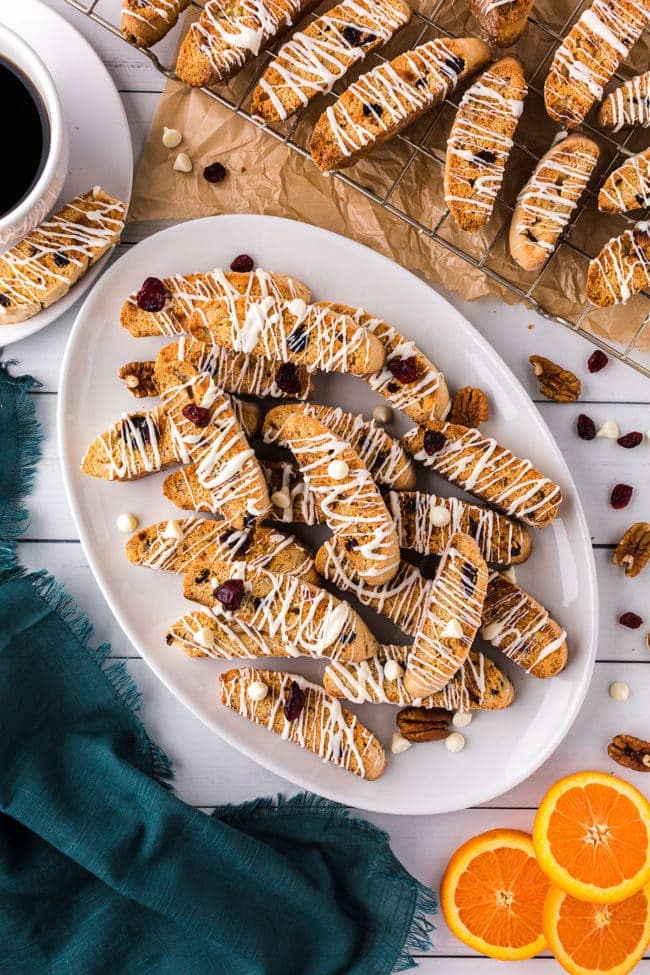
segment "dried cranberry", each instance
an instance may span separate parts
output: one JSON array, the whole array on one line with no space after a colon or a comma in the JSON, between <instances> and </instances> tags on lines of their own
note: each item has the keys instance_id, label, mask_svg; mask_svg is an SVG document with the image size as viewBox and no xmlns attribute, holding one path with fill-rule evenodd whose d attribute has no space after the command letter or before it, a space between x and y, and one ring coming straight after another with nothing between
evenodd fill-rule
<instances>
[{"instance_id":1,"label":"dried cranberry","mask_svg":"<svg viewBox=\"0 0 650 975\"><path fill-rule=\"evenodd\" d=\"M287 721L293 721L297 719L302 712L305 702L305 696L303 691L295 680L293 680L288 690L284 705L284 714Z\"/></svg>"},{"instance_id":2,"label":"dried cranberry","mask_svg":"<svg viewBox=\"0 0 650 975\"><path fill-rule=\"evenodd\" d=\"M598 372L604 368L608 363L608 356L601 350L596 348L589 358L587 363L589 372L592 373Z\"/></svg>"},{"instance_id":3,"label":"dried cranberry","mask_svg":"<svg viewBox=\"0 0 650 975\"><path fill-rule=\"evenodd\" d=\"M486 162L487 164L491 164L495 162L496 158L496 154L488 149L483 149L475 154L475 157L482 161Z\"/></svg>"},{"instance_id":4,"label":"dried cranberry","mask_svg":"<svg viewBox=\"0 0 650 975\"><path fill-rule=\"evenodd\" d=\"M643 439L643 434L637 431L633 431L617 439L617 443L622 447L630 449L639 445Z\"/></svg>"},{"instance_id":5,"label":"dried cranberry","mask_svg":"<svg viewBox=\"0 0 650 975\"><path fill-rule=\"evenodd\" d=\"M635 613L631 612L626 612L619 617L618 622L622 625L632 629L637 629L641 626L643 622L642 618Z\"/></svg>"},{"instance_id":6,"label":"dried cranberry","mask_svg":"<svg viewBox=\"0 0 650 975\"><path fill-rule=\"evenodd\" d=\"M217 183L223 181L227 174L226 168L219 162L214 162L203 169L203 176L205 180L211 183Z\"/></svg>"},{"instance_id":7,"label":"dried cranberry","mask_svg":"<svg viewBox=\"0 0 650 975\"><path fill-rule=\"evenodd\" d=\"M70 259L66 255L59 252L54 252L54 261L57 267L62 268L68 266L70 263Z\"/></svg>"},{"instance_id":8,"label":"dried cranberry","mask_svg":"<svg viewBox=\"0 0 650 975\"><path fill-rule=\"evenodd\" d=\"M275 382L279 389L290 395L297 395L301 390L301 381L294 363L284 363L278 369L275 376Z\"/></svg>"},{"instance_id":9,"label":"dried cranberry","mask_svg":"<svg viewBox=\"0 0 650 975\"><path fill-rule=\"evenodd\" d=\"M147 277L143 283L137 295L137 304L139 308L148 312L158 312L163 308L167 299L167 293L164 285L162 281L155 277Z\"/></svg>"},{"instance_id":10,"label":"dried cranberry","mask_svg":"<svg viewBox=\"0 0 650 975\"><path fill-rule=\"evenodd\" d=\"M343 31L343 37L350 46L359 46L361 42L362 33L358 28L351 26L346 26Z\"/></svg>"},{"instance_id":11,"label":"dried cranberry","mask_svg":"<svg viewBox=\"0 0 650 975\"><path fill-rule=\"evenodd\" d=\"M424 437L424 450L430 456L442 450L446 443L447 439L444 434L438 431L426 430Z\"/></svg>"},{"instance_id":12,"label":"dried cranberry","mask_svg":"<svg viewBox=\"0 0 650 975\"><path fill-rule=\"evenodd\" d=\"M11 304L9 296L4 293L0 293L0 306L4 307L8 307Z\"/></svg>"},{"instance_id":13,"label":"dried cranberry","mask_svg":"<svg viewBox=\"0 0 650 975\"><path fill-rule=\"evenodd\" d=\"M363 115L367 117L372 115L376 115L381 117L383 113L383 108L381 104L377 103L372 103L368 104L363 104Z\"/></svg>"},{"instance_id":14,"label":"dried cranberry","mask_svg":"<svg viewBox=\"0 0 650 975\"><path fill-rule=\"evenodd\" d=\"M143 444L147 444L151 442L151 429L150 420L148 415L136 414L130 416L122 423L122 435L123 439L133 446L139 446L140 439Z\"/></svg>"},{"instance_id":15,"label":"dried cranberry","mask_svg":"<svg viewBox=\"0 0 650 975\"><path fill-rule=\"evenodd\" d=\"M293 354L298 354L304 351L308 344L309 336L305 324L300 324L292 331L288 337L287 342L288 347Z\"/></svg>"},{"instance_id":16,"label":"dried cranberry","mask_svg":"<svg viewBox=\"0 0 650 975\"><path fill-rule=\"evenodd\" d=\"M223 606L226 610L237 610L240 606L244 593L244 582L240 579L232 579L225 582L217 587L214 592L214 596Z\"/></svg>"},{"instance_id":17,"label":"dried cranberry","mask_svg":"<svg viewBox=\"0 0 650 975\"><path fill-rule=\"evenodd\" d=\"M247 273L253 270L254 266L254 260L249 255L243 254L238 256L231 262L230 267L231 271L241 273Z\"/></svg>"},{"instance_id":18,"label":"dried cranberry","mask_svg":"<svg viewBox=\"0 0 650 975\"><path fill-rule=\"evenodd\" d=\"M418 377L418 367L415 355L407 358L396 358L390 359L386 362L386 366L394 377L402 384L408 384L414 382Z\"/></svg>"},{"instance_id":19,"label":"dried cranberry","mask_svg":"<svg viewBox=\"0 0 650 975\"><path fill-rule=\"evenodd\" d=\"M206 428L210 422L211 418L210 411L193 403L191 403L184 407L182 412L184 417L200 428Z\"/></svg>"},{"instance_id":20,"label":"dried cranberry","mask_svg":"<svg viewBox=\"0 0 650 975\"><path fill-rule=\"evenodd\" d=\"M629 504L633 494L633 487L629 485L621 483L616 484L611 493L610 500L610 505L616 510L624 509Z\"/></svg>"},{"instance_id":21,"label":"dried cranberry","mask_svg":"<svg viewBox=\"0 0 650 975\"><path fill-rule=\"evenodd\" d=\"M596 427L594 422L590 417L585 414L579 414L577 421L577 431L580 438L587 441L595 439L596 434Z\"/></svg>"}]
</instances>

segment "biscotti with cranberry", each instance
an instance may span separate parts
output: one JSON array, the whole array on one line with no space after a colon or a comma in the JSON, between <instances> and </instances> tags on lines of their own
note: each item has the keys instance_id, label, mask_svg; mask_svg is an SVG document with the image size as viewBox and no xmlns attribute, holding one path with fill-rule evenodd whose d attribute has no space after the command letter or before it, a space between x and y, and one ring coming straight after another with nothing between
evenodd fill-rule
<instances>
[{"instance_id":1,"label":"biscotti with cranberry","mask_svg":"<svg viewBox=\"0 0 650 975\"><path fill-rule=\"evenodd\" d=\"M406 450L416 459L452 483L478 497L508 516L516 518L533 527L544 528L556 517L562 498L560 487L536 469L530 460L517 458L513 453L479 430L440 421L430 421L404 434L402 441Z\"/></svg>"},{"instance_id":2,"label":"biscotti with cranberry","mask_svg":"<svg viewBox=\"0 0 650 975\"><path fill-rule=\"evenodd\" d=\"M335 82L355 64L390 40L410 19L411 11L405 0L344 0L310 23L283 45L262 76L253 92L252 113L268 121L283 121L310 102L317 94L330 91Z\"/></svg>"},{"instance_id":3,"label":"biscotti with cranberry","mask_svg":"<svg viewBox=\"0 0 650 975\"><path fill-rule=\"evenodd\" d=\"M330 172L351 166L360 158L396 135L426 112L443 102L464 80L484 67L490 60L489 46L475 38L432 40L375 67L349 86L332 107L328 107L318 120L310 139L310 154L321 172Z\"/></svg>"},{"instance_id":4,"label":"biscotti with cranberry","mask_svg":"<svg viewBox=\"0 0 650 975\"><path fill-rule=\"evenodd\" d=\"M603 101L598 112L598 122L601 126L618 131L625 127L648 127L650 123L650 70L629 79L609 94Z\"/></svg>"},{"instance_id":5,"label":"biscotti with cranberry","mask_svg":"<svg viewBox=\"0 0 650 975\"><path fill-rule=\"evenodd\" d=\"M594 304L600 307L607 307L621 303L626 303L630 298L650 285L650 224L646 221L642 221L618 236L612 238L589 264L586 286L586 296Z\"/></svg>"},{"instance_id":6,"label":"biscotti with cranberry","mask_svg":"<svg viewBox=\"0 0 650 975\"><path fill-rule=\"evenodd\" d=\"M491 216L503 180L505 169L513 144L513 136L521 115L527 87L522 66L517 57L507 56L495 62L479 76L463 95L447 142L444 181L445 201L457 225L465 231L476 231L485 227Z\"/></svg>"},{"instance_id":7,"label":"biscotti with cranberry","mask_svg":"<svg viewBox=\"0 0 650 975\"><path fill-rule=\"evenodd\" d=\"M263 633L241 620L237 620L229 614L195 611L182 615L166 632L166 644L180 650L189 657L198 658L209 657L220 660L228 660L241 658L248 659L263 657L290 657L292 648L285 643L279 635Z\"/></svg>"},{"instance_id":8,"label":"biscotti with cranberry","mask_svg":"<svg viewBox=\"0 0 650 975\"><path fill-rule=\"evenodd\" d=\"M123 203L109 196L98 186L84 194L76 197L43 222L19 243L0 254L0 324L14 324L28 320L66 295L72 286L111 248L119 242L124 225L125 207Z\"/></svg>"},{"instance_id":9,"label":"biscotti with cranberry","mask_svg":"<svg viewBox=\"0 0 650 975\"><path fill-rule=\"evenodd\" d=\"M369 780L377 779L383 772L385 765L385 755L381 744L369 730L365 728L354 714L341 706L340 702L326 694L322 687L308 681L299 675L244 668L231 670L220 675L221 699L222 704L289 741L311 751L323 760ZM255 693L250 692L254 685Z\"/></svg>"},{"instance_id":10,"label":"biscotti with cranberry","mask_svg":"<svg viewBox=\"0 0 650 975\"><path fill-rule=\"evenodd\" d=\"M179 274L164 278L146 278L140 289L131 294L123 304L120 313L120 325L135 337L145 337L155 335L183 335L188 333L189 322L193 314L209 303L222 299L231 300L241 296L254 300L272 297L278 300L292 300L299 298L306 302L310 301L310 291L303 283L287 275L268 272L260 268L249 273L231 272L218 268L211 271L183 275Z\"/></svg>"},{"instance_id":11,"label":"biscotti with cranberry","mask_svg":"<svg viewBox=\"0 0 650 975\"><path fill-rule=\"evenodd\" d=\"M611 172L601 187L598 194L598 207L601 212L610 213L621 213L647 207L650 203L650 148L629 157L621 165Z\"/></svg>"},{"instance_id":12,"label":"biscotti with cranberry","mask_svg":"<svg viewBox=\"0 0 650 975\"><path fill-rule=\"evenodd\" d=\"M487 34L490 41L500 47L504 48L512 46L524 32L535 0L477 0L469 0L469 8L472 14Z\"/></svg>"},{"instance_id":13,"label":"biscotti with cranberry","mask_svg":"<svg viewBox=\"0 0 650 975\"><path fill-rule=\"evenodd\" d=\"M123 37L128 41L142 48L148 48L162 39L176 24L180 15L190 5L190 0L123 0L124 4L121 13L120 29Z\"/></svg>"}]
</instances>

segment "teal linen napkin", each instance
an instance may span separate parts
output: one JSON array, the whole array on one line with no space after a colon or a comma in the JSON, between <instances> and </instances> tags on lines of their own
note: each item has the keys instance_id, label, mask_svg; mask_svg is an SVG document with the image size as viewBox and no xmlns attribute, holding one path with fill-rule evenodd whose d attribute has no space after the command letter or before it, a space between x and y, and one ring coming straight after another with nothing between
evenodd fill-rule
<instances>
[{"instance_id":1,"label":"teal linen napkin","mask_svg":"<svg viewBox=\"0 0 650 975\"><path fill-rule=\"evenodd\" d=\"M29 390L37 384L29 377L13 378L0 366L0 974L47 975L194 975L380 975L413 967L412 953L427 950L436 897L407 873L391 853L386 834L337 805L306 794L287 800L263 799L206 816L175 798L168 786L172 775L169 761L135 716L139 695L122 662L106 662L109 646L91 647L91 624L50 576L43 573L25 574L16 563L15 542L28 523L21 500L30 488L39 454L40 434Z\"/></svg>"}]
</instances>

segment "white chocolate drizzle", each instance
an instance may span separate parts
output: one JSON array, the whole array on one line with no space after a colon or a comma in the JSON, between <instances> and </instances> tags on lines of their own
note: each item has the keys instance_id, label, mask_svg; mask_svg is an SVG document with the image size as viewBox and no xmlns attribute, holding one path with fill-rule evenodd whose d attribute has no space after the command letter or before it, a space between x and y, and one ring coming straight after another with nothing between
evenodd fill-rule
<instances>
[{"instance_id":1,"label":"white chocolate drizzle","mask_svg":"<svg viewBox=\"0 0 650 975\"><path fill-rule=\"evenodd\" d=\"M202 612L192 612L184 615L175 622L168 632L168 643L175 645L190 656L207 656L217 659L233 659L272 656L290 657L289 649L279 641L272 640L244 620L224 615L208 615ZM205 638L209 632L210 640Z\"/></svg>"},{"instance_id":2,"label":"white chocolate drizzle","mask_svg":"<svg viewBox=\"0 0 650 975\"><path fill-rule=\"evenodd\" d=\"M489 577L487 594L484 607L482 637L529 673L563 645L566 639L565 631L555 627L547 610L532 599L530 595L499 573L493 571Z\"/></svg>"},{"instance_id":3,"label":"white chocolate drizzle","mask_svg":"<svg viewBox=\"0 0 650 975\"><path fill-rule=\"evenodd\" d=\"M618 236L611 239L589 264L587 296L593 299L590 293L589 279L596 275L598 283L604 288L610 304L617 303L625 303L636 293L650 284L650 223L642 221Z\"/></svg>"},{"instance_id":4,"label":"white chocolate drizzle","mask_svg":"<svg viewBox=\"0 0 650 975\"><path fill-rule=\"evenodd\" d=\"M132 18L141 22L150 28L154 26L155 18L160 18L168 29L176 23L180 14L189 4L190 0L128 0L122 11L122 18Z\"/></svg>"},{"instance_id":5,"label":"white chocolate drizzle","mask_svg":"<svg viewBox=\"0 0 650 975\"><path fill-rule=\"evenodd\" d=\"M616 131L628 126L648 127L650 123L650 70L644 73L633 77L617 88L606 97L599 111L599 119L607 114L608 109L611 113L611 120L606 123L608 127Z\"/></svg>"},{"instance_id":6,"label":"white chocolate drizzle","mask_svg":"<svg viewBox=\"0 0 650 975\"><path fill-rule=\"evenodd\" d=\"M611 212L622 212L648 206L650 202L650 148L628 158L628 159L609 175L599 192L599 209Z\"/></svg>"},{"instance_id":7,"label":"white chocolate drizzle","mask_svg":"<svg viewBox=\"0 0 650 975\"><path fill-rule=\"evenodd\" d=\"M290 462L270 462L262 460L260 464L270 489L274 492L286 492L289 498L289 505L281 508L273 505L270 517L279 522L290 523L297 522L312 526L322 522L322 518L313 494L306 483L297 467Z\"/></svg>"}]
</instances>

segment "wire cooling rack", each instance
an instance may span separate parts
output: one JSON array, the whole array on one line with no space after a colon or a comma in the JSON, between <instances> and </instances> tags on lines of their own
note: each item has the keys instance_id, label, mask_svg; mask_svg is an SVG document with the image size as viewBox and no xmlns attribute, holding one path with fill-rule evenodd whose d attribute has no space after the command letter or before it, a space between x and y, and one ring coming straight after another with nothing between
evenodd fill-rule
<instances>
[{"instance_id":1,"label":"wire cooling rack","mask_svg":"<svg viewBox=\"0 0 650 975\"><path fill-rule=\"evenodd\" d=\"M546 116L543 104L543 83L555 50L586 4L586 0L540 0L515 51L524 61L529 92L502 190L486 232L468 235L457 229L444 204L442 190L446 138L457 107L451 98L391 142L387 150L380 149L350 169L333 176L483 274L495 284L506 300L520 300L543 316L578 333L607 352L650 378L650 295L643 291L626 305L597 310L584 299L584 284L589 261L610 237L633 225L640 215L595 216L597 186L631 154L645 148L644 130L625 130L622 136L591 124L592 113L581 129L595 138L602 150L598 171L553 254L538 272L525 272L516 266L508 254L507 233L518 190L557 134L557 127ZM331 95L321 97L286 123L264 124L250 114L251 93L276 52L271 47L225 87L202 89L208 96L309 160L309 134L327 99L333 99L351 78L339 83ZM369 56L356 73L434 37L454 37L481 32L468 13L466 0L419 0L431 9L416 10L410 23L384 50ZM71 6L120 39L119 6L112 0L65 0ZM168 65L153 50L142 51L165 78L175 79L173 52ZM612 87L627 79L618 72L612 80ZM559 281L570 282L566 293L560 292ZM197 17L202 4L192 2Z\"/></svg>"}]
</instances>

